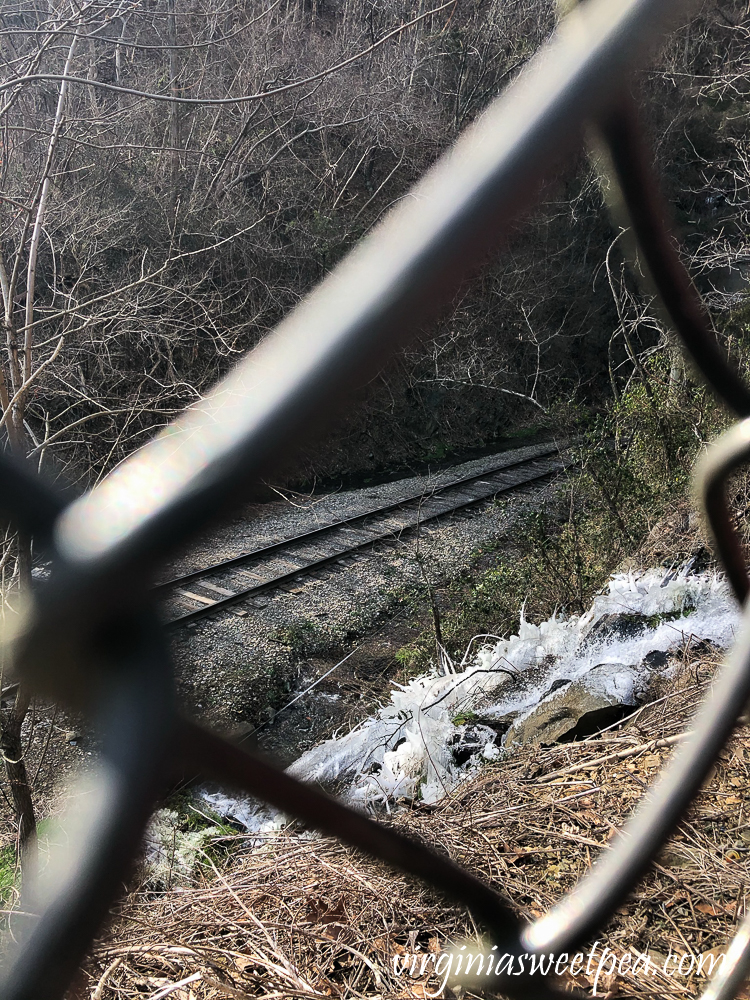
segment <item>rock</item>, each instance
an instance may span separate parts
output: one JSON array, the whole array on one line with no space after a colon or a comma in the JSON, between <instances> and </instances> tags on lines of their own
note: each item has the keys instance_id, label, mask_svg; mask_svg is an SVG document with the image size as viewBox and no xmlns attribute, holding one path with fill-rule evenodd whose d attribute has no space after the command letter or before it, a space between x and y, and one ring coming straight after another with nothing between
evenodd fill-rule
<instances>
[{"instance_id":1,"label":"rock","mask_svg":"<svg viewBox=\"0 0 750 1000\"><path fill-rule=\"evenodd\" d=\"M473 721L477 724L491 729L498 739L497 742L500 743L500 737L504 736L512 724L519 716L520 712L516 710L497 716L477 714Z\"/></svg>"},{"instance_id":2,"label":"rock","mask_svg":"<svg viewBox=\"0 0 750 1000\"><path fill-rule=\"evenodd\" d=\"M569 740L588 735L616 721L637 704L641 681L636 668L622 664L607 663L596 666L585 675L547 697L526 715L513 723L506 735L504 742L505 747L535 743L548 744L563 740Z\"/></svg>"},{"instance_id":3,"label":"rock","mask_svg":"<svg viewBox=\"0 0 750 1000\"><path fill-rule=\"evenodd\" d=\"M567 678L559 678L552 682L552 683L548 690L543 696L544 697L550 695L556 691L569 685L573 682Z\"/></svg>"},{"instance_id":4,"label":"rock","mask_svg":"<svg viewBox=\"0 0 750 1000\"><path fill-rule=\"evenodd\" d=\"M497 734L495 730L485 725L474 722L463 726L458 727L455 735L448 744L455 766L462 766L473 756L483 751L487 744L496 742Z\"/></svg>"},{"instance_id":5,"label":"rock","mask_svg":"<svg viewBox=\"0 0 750 1000\"><path fill-rule=\"evenodd\" d=\"M642 665L649 671L660 670L666 666L670 657L669 651L653 650L643 658Z\"/></svg>"},{"instance_id":6,"label":"rock","mask_svg":"<svg viewBox=\"0 0 750 1000\"><path fill-rule=\"evenodd\" d=\"M584 641L586 646L590 646L596 643L618 639L629 639L634 638L649 630L650 626L648 619L642 615L622 613L601 616L587 633Z\"/></svg>"}]
</instances>

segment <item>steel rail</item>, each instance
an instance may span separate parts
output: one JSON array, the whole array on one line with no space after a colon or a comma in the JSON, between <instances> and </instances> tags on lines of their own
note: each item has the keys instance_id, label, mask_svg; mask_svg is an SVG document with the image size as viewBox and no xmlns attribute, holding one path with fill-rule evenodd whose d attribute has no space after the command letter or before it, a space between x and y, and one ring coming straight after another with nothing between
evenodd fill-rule
<instances>
[{"instance_id":1,"label":"steel rail","mask_svg":"<svg viewBox=\"0 0 750 1000\"><path fill-rule=\"evenodd\" d=\"M729 1000L740 992L750 974L750 914L746 914L739 929L726 953L724 962L704 992L702 1000Z\"/></svg>"},{"instance_id":2,"label":"steel rail","mask_svg":"<svg viewBox=\"0 0 750 1000\"><path fill-rule=\"evenodd\" d=\"M685 17L685 4L676 0L591 0L567 16L552 39L414 190L215 390L127 461L85 497L68 506L55 528L57 569L29 618L21 658L29 678L55 686L46 664L54 657L76 684L85 687L85 638L93 622L122 609L167 551L206 524L279 454L295 446L317 416L365 370L377 363L460 285L468 269L505 235L534 197L561 153L574 150L585 122L603 112L619 91L626 74L671 21Z\"/></svg>"},{"instance_id":3,"label":"steel rail","mask_svg":"<svg viewBox=\"0 0 750 1000\"><path fill-rule=\"evenodd\" d=\"M750 581L742 541L734 524L727 505L726 484L730 475L750 460L750 417L734 426L717 440L703 458L697 469L697 482L712 535L729 581L739 602L744 605L750 589Z\"/></svg>"},{"instance_id":4,"label":"steel rail","mask_svg":"<svg viewBox=\"0 0 750 1000\"><path fill-rule=\"evenodd\" d=\"M693 358L715 389L742 416L748 412L749 393L718 350L663 221L664 212L622 95L627 73L644 54L644 39L654 39L686 12L678 0L589 0L566 19L550 42L399 208L212 393L84 498L64 508L50 532L53 576L35 597L16 643L21 681L99 712L103 735L112 720L119 724L109 733L86 838L67 851L68 874L51 889L51 902L0 976L0 993L11 1000L60 996L110 899L169 766L200 766L218 779L258 794L309 823L412 873L466 905L506 953L569 951L600 927L627 895L698 789L750 694L750 607L737 643L685 742L612 851L549 914L521 929L506 899L442 857L278 772L214 736L174 719L162 639L138 610L146 598L147 577L168 551L206 523L279 453L291 449L312 417L400 339L461 281L468 265L508 233L512 221L530 204L557 156L574 148L586 121L598 120L610 146L654 282ZM723 486L730 471L748 457L749 432L743 424L719 449L704 475L706 500L721 553L728 556L734 589L743 594L739 542L727 514ZM750 934L742 926L721 979L707 991L709 1000L725 1000L750 965ZM509 995L555 996L553 987L525 975L496 982ZM19 499L30 486L16 470L9 469L3 489L11 514L24 525ZM60 507L41 503L28 517L47 523ZM157 717L158 737L145 724Z\"/></svg>"},{"instance_id":5,"label":"steel rail","mask_svg":"<svg viewBox=\"0 0 750 1000\"><path fill-rule=\"evenodd\" d=\"M463 477L438 486L428 492L424 490L406 496L388 504L370 508L363 512L331 522L313 529L283 538L277 541L248 551L236 556L155 584L152 588L152 592L158 594L167 589L195 581L206 575L235 567L254 559L262 558L287 549L290 545L314 540L338 529L352 526L374 516L380 516L400 509L408 504L425 500L431 500L449 490L480 481L488 476L525 465L559 453L560 449L556 447L527 458L490 468L479 474Z\"/></svg>"},{"instance_id":6,"label":"steel rail","mask_svg":"<svg viewBox=\"0 0 750 1000\"><path fill-rule=\"evenodd\" d=\"M720 437L701 460L696 471L696 482L717 550L738 600L746 606L745 618L750 620L750 606L746 600L750 587L750 582L741 538L730 512L726 494L726 484L731 474L750 460L750 418L746 418ZM750 914L746 914L726 954L723 965L704 993L704 1000L728 1000L740 991L750 972ZM750 674L750 637L741 635L736 642L733 657L739 659L743 653L742 640L746 639L744 669L745 675L736 677L738 714L747 708L747 697L742 701L743 690L741 684Z\"/></svg>"},{"instance_id":7,"label":"steel rail","mask_svg":"<svg viewBox=\"0 0 750 1000\"><path fill-rule=\"evenodd\" d=\"M283 573L223 598L217 599L210 604L166 621L167 627L171 629L189 624L211 616L221 610L225 610L254 596L272 591L304 575L329 566L352 554L370 549L375 545L395 541L426 524L472 507L501 495L518 491L525 487L543 482L563 470L565 466L561 465L517 482L503 486L498 486L482 495L462 500L436 512L428 513L420 512L418 520L411 524L395 527L325 556L312 559L295 569ZM212 570L204 570L200 576L204 576ZM294 543L302 536L289 540ZM239 557L239 561L246 561L244 557ZM226 566L226 562L218 565Z\"/></svg>"}]
</instances>

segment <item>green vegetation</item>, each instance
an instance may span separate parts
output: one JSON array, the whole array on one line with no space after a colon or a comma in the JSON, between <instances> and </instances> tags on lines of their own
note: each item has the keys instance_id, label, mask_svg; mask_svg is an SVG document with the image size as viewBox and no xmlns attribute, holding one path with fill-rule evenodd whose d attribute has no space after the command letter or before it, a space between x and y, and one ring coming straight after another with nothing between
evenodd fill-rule
<instances>
[{"instance_id":1,"label":"green vegetation","mask_svg":"<svg viewBox=\"0 0 750 1000\"><path fill-rule=\"evenodd\" d=\"M269 636L269 640L282 645L288 647L293 656L298 657L309 655L320 641L319 631L314 623L304 620L276 628Z\"/></svg>"},{"instance_id":2,"label":"green vegetation","mask_svg":"<svg viewBox=\"0 0 750 1000\"><path fill-rule=\"evenodd\" d=\"M8 908L12 902L18 878L18 864L14 845L8 845L0 849L0 908Z\"/></svg>"},{"instance_id":3,"label":"green vegetation","mask_svg":"<svg viewBox=\"0 0 750 1000\"><path fill-rule=\"evenodd\" d=\"M666 349L643 362L639 375L604 412L591 422L575 452L576 464L544 507L513 517L511 530L481 554L486 567L451 583L441 626L445 644L450 654L459 656L474 635L490 633L502 636L518 630L521 612L527 620L538 622L554 614L581 614L609 575L637 550L656 523L689 493L692 465L701 446L725 426L727 416L703 387L684 377L676 384ZM397 662L413 670L425 666L434 654L434 637L428 628L418 640L398 651ZM736 328L736 316L728 320Z\"/></svg>"},{"instance_id":4,"label":"green vegetation","mask_svg":"<svg viewBox=\"0 0 750 1000\"><path fill-rule=\"evenodd\" d=\"M17 899L21 886L21 866L17 857L15 844L10 844L0 848L0 908L9 908ZM49 859L51 851L61 842L66 842L67 836L62 830L58 820L52 817L48 817L38 822L36 830L38 845L38 862L42 872Z\"/></svg>"},{"instance_id":5,"label":"green vegetation","mask_svg":"<svg viewBox=\"0 0 750 1000\"><path fill-rule=\"evenodd\" d=\"M476 713L470 710L466 710L458 714L451 720L453 725L457 726L461 726L476 720Z\"/></svg>"}]
</instances>

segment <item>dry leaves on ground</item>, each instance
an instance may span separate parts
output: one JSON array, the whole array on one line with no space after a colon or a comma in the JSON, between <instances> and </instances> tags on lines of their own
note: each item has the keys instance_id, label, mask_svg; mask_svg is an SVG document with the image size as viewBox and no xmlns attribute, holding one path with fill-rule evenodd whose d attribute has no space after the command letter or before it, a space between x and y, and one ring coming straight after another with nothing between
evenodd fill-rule
<instances>
[{"instance_id":1,"label":"dry leaves on ground","mask_svg":"<svg viewBox=\"0 0 750 1000\"><path fill-rule=\"evenodd\" d=\"M241 837L227 844L231 849L221 870L207 863L193 885L174 889L156 898L137 890L125 901L106 938L97 943L87 969L94 1000L243 998L336 997L408 998L435 995L440 985L429 964L456 940L476 939L477 931L467 914L417 883L332 841L289 830L267 838L260 848ZM532 918L545 911L588 870L599 852L616 849L616 833L676 746L708 684L710 666L692 663L672 690L619 726L584 742L545 748L525 748L485 768L435 808L403 811L392 821L499 888L521 917ZM610 959L599 971L596 994L660 997L696 996L706 985L697 968L700 956L714 955L727 942L745 912L750 873L750 822L746 822L750 729L740 729L722 753L713 776L651 871L605 930L589 972L565 973L563 984L592 993L596 966L605 946L617 958L610 974ZM650 956L649 976L626 969L625 953ZM400 963L431 954L422 971L416 961L414 978L402 973Z\"/></svg>"}]
</instances>

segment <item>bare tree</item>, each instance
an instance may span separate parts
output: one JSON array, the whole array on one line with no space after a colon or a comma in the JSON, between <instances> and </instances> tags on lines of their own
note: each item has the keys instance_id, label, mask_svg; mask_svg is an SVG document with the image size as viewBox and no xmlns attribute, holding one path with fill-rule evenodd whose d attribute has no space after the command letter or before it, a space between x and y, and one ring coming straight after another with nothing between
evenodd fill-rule
<instances>
[{"instance_id":1,"label":"bare tree","mask_svg":"<svg viewBox=\"0 0 750 1000\"><path fill-rule=\"evenodd\" d=\"M386 3L364 15L354 3L336 11L298 1L251 5L215 0L200 9L167 0L140 7L124 2L53 0L43 8L10 2L0 11L0 126L3 135L0 174L0 281L5 349L0 364L0 430L13 453L87 485L106 473L143 439L203 392L377 217L386 202L445 144L441 111L432 98L445 59L441 32L455 12L453 0L404 8ZM36 819L22 752L22 731L29 712L29 695L20 687L10 708L0 710L0 741L22 846L31 854ZM2 557L10 570L10 590L32 585L32 540L18 536ZM410 140L414 145L409 171L399 174Z\"/></svg>"},{"instance_id":2,"label":"bare tree","mask_svg":"<svg viewBox=\"0 0 750 1000\"><path fill-rule=\"evenodd\" d=\"M95 482L181 409L195 400L370 229L528 57L555 23L554 0L469 4L448 0L252 0L209 0L199 5L167 0L138 4L123 0L49 0L44 6L6 0L0 11L0 287L3 307L3 349L0 361L0 444L83 487ZM365 405L346 416L339 439L308 455L308 467L319 473L336 472L354 451L377 462L408 460L440 447L475 445L520 424L540 421L559 398L600 399L625 385L642 353L662 343L645 299L628 298L613 266L614 298L604 264L611 239L594 173L582 158L577 171L550 190L538 216L444 318L432 346L416 345L364 388ZM746 110L747 19L724 2L707 7L667 51L659 69L644 81L658 99L660 156L669 162L696 104L720 97ZM680 175L695 204L732 222L723 239L698 230L688 246L694 272L711 280L728 307L734 299L715 279L721 260L739 272L745 267L749 163L740 125L725 132L718 158L704 144ZM30 584L33 553L28 540L16 539L3 558L10 588ZM2 734L20 733L27 710L21 691L11 715L2 715Z\"/></svg>"}]
</instances>

